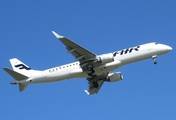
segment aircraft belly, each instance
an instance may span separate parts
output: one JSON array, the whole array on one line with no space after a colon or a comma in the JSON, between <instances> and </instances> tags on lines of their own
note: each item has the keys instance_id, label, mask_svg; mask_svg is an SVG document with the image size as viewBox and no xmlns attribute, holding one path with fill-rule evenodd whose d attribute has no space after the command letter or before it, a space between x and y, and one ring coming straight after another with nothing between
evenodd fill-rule
<instances>
[{"instance_id":1,"label":"aircraft belly","mask_svg":"<svg viewBox=\"0 0 176 120\"><path fill-rule=\"evenodd\" d=\"M53 72L43 71L45 72L45 76L39 79L37 79L32 83L41 83L50 82L54 82L62 80L69 79L70 77L69 73L68 72L60 71Z\"/></svg>"},{"instance_id":2,"label":"aircraft belly","mask_svg":"<svg viewBox=\"0 0 176 120\"><path fill-rule=\"evenodd\" d=\"M122 61L116 60L115 61L110 63L104 64L96 68L95 69L95 73L96 75L107 74L109 72L118 68L122 65L121 62Z\"/></svg>"},{"instance_id":3,"label":"aircraft belly","mask_svg":"<svg viewBox=\"0 0 176 120\"><path fill-rule=\"evenodd\" d=\"M71 71L70 74L71 78L84 78L88 77L87 73L85 72L83 72L82 68L78 68L76 69Z\"/></svg>"},{"instance_id":4,"label":"aircraft belly","mask_svg":"<svg viewBox=\"0 0 176 120\"><path fill-rule=\"evenodd\" d=\"M70 79L70 72L68 71L64 71L62 72L58 72L51 77L55 78L52 80L56 81L60 81L63 80Z\"/></svg>"}]
</instances>

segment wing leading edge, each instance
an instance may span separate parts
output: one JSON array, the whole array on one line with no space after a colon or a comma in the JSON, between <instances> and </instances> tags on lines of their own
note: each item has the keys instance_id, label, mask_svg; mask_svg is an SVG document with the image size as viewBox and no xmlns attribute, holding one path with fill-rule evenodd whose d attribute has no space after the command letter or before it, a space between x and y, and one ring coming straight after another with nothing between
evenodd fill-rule
<instances>
[{"instance_id":1,"label":"wing leading edge","mask_svg":"<svg viewBox=\"0 0 176 120\"><path fill-rule=\"evenodd\" d=\"M86 60L96 57L96 53L95 55L93 52L91 52L83 47L79 45L71 40L63 36L61 36L55 32L53 31L52 32L66 47L66 48L68 51L70 53L81 63Z\"/></svg>"}]
</instances>

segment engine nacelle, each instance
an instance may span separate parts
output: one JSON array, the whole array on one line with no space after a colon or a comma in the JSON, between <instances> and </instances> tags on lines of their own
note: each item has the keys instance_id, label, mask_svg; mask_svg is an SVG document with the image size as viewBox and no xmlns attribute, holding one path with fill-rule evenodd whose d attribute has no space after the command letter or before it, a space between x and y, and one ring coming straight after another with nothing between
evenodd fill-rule
<instances>
[{"instance_id":1,"label":"engine nacelle","mask_svg":"<svg viewBox=\"0 0 176 120\"><path fill-rule=\"evenodd\" d=\"M109 54L104 54L98 57L98 62L103 63L101 64L109 63L114 61L114 57L112 53L107 53Z\"/></svg>"},{"instance_id":2,"label":"engine nacelle","mask_svg":"<svg viewBox=\"0 0 176 120\"><path fill-rule=\"evenodd\" d=\"M107 81L110 82L115 82L119 81L123 79L123 76L121 72L114 72L116 73L112 73L108 74L108 76Z\"/></svg>"}]
</instances>

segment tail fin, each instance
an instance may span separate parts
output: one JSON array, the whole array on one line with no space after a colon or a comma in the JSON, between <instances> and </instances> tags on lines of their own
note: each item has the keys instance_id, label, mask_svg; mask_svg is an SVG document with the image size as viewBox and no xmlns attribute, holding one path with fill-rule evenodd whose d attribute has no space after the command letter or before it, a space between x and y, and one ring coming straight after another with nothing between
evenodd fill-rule
<instances>
[{"instance_id":1,"label":"tail fin","mask_svg":"<svg viewBox=\"0 0 176 120\"><path fill-rule=\"evenodd\" d=\"M29 70L33 70L32 69L22 62L16 58L12 58L14 59L10 59L10 62L12 66L13 70L19 73L21 73L27 75L29 74L27 74Z\"/></svg>"}]
</instances>

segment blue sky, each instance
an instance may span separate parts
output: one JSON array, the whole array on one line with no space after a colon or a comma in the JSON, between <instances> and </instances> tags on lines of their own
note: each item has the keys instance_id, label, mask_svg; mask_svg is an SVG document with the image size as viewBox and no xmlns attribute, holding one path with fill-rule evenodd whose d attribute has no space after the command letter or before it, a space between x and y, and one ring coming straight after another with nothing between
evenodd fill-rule
<instances>
[{"instance_id":1,"label":"blue sky","mask_svg":"<svg viewBox=\"0 0 176 120\"><path fill-rule=\"evenodd\" d=\"M23 92L18 92L18 86L8 84L14 79L1 69L0 92L0 96L1 100L0 105L0 119L5 120L9 120L13 119L17 120L35 120L40 119L44 120L53 119L62 119L66 120L75 119L88 120L95 119L104 120L111 119L134 120L157 120L176 120L176 90L175 71L176 25L176 0L126 0L120 1L114 0L88 1L76 0L78 1L68 0L48 0L38 1L34 0L26 1L5 0L0 2L0 41L1 39L0 50L1 58L0 67L10 67L9 59L15 57L19 59L34 69L42 70L75 61L74 57L66 51L65 46L59 41L55 37L51 32L53 30L69 38L93 52L99 54L123 49L141 44L155 41L169 45L173 47L173 51L165 55L158 58L158 64L154 65L151 59L121 67L114 71L121 71L124 76L124 80L116 83L105 83L97 95L87 96L83 90L88 89L88 85L86 79L74 79L66 81L53 83L29 85L27 89Z\"/></svg>"}]
</instances>

